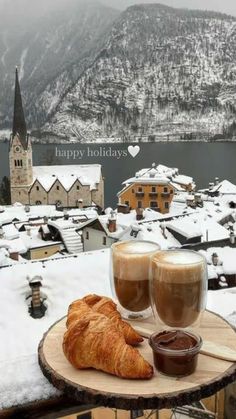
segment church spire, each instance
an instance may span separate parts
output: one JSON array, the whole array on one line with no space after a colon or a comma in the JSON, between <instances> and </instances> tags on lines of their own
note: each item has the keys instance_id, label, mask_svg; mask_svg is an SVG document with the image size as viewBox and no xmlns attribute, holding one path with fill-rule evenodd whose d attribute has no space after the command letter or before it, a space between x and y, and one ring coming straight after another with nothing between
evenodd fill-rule
<instances>
[{"instance_id":1,"label":"church spire","mask_svg":"<svg viewBox=\"0 0 236 419\"><path fill-rule=\"evenodd\" d=\"M20 87L17 68L16 66L15 79L15 93L14 106L13 127L13 138L17 135L18 135L22 145L24 149L27 149L27 129L25 120L23 107Z\"/></svg>"}]
</instances>

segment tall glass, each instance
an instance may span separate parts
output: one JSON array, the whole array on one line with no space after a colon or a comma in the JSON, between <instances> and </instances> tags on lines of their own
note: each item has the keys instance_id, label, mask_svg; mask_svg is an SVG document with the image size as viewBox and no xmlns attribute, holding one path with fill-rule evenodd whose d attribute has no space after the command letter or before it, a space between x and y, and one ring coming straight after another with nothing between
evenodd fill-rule
<instances>
[{"instance_id":1,"label":"tall glass","mask_svg":"<svg viewBox=\"0 0 236 419\"><path fill-rule=\"evenodd\" d=\"M200 319L200 314L206 309L207 283L207 266L205 258L200 254L194 251L186 250L168 250L158 252L152 257L150 271L150 294L153 313L159 324L177 328L184 328L192 326Z\"/></svg>"},{"instance_id":2,"label":"tall glass","mask_svg":"<svg viewBox=\"0 0 236 419\"><path fill-rule=\"evenodd\" d=\"M111 272L110 277L113 296L123 317L129 319L141 319L149 317L152 313L150 304L149 291L149 270L151 257L161 248L155 243L147 241L139 241L133 240L114 243L111 247Z\"/></svg>"}]
</instances>

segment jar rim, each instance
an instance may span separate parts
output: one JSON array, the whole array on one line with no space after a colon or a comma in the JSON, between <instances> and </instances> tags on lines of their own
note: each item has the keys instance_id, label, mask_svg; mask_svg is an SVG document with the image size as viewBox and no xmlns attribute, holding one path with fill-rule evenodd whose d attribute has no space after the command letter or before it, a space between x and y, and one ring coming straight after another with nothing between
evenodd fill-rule
<instances>
[{"instance_id":1,"label":"jar rim","mask_svg":"<svg viewBox=\"0 0 236 419\"><path fill-rule=\"evenodd\" d=\"M171 330L167 330L160 332L156 332L152 334L149 338L149 344L153 350L153 351L168 355L177 356L182 356L188 354L194 354L200 351L200 349L202 346L203 342L201 336L195 333L181 329L169 329ZM195 344L192 348L184 349L170 349L159 346L157 345L159 344L154 342L154 337L155 337L169 331L170 332L175 332L180 331L185 334L192 337L196 340L196 346Z\"/></svg>"}]
</instances>

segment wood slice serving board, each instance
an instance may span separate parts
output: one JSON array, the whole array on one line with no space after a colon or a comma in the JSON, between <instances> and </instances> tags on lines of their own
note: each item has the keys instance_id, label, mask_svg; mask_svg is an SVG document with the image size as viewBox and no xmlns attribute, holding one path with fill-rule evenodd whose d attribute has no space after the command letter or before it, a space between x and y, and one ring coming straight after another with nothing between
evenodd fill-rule
<instances>
[{"instance_id":1,"label":"wood slice serving board","mask_svg":"<svg viewBox=\"0 0 236 419\"><path fill-rule=\"evenodd\" d=\"M39 345L39 364L44 374L53 385L75 400L90 404L113 407L123 409L156 409L169 408L191 403L213 394L235 380L236 380L236 363L222 360L200 354L197 369L194 374L186 377L174 378L162 375L156 371L152 379L148 380L126 380L93 369L85 370L76 370L65 358L62 348L63 335L66 329L64 318L51 327L45 335ZM236 349L236 333L228 323L217 315L210 312L205 312L196 331L204 338L215 343L220 343L233 349ZM146 339L138 348L146 360L153 364L152 352ZM154 322L150 319L142 322L143 327L153 328Z\"/></svg>"}]
</instances>

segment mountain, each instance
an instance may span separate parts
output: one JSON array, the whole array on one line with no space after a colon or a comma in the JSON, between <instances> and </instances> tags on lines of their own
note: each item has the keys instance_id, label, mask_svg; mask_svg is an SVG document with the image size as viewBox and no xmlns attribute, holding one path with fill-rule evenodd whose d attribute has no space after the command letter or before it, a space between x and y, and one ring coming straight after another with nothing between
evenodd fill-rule
<instances>
[{"instance_id":1,"label":"mountain","mask_svg":"<svg viewBox=\"0 0 236 419\"><path fill-rule=\"evenodd\" d=\"M3 61L20 54L18 60L21 64L22 86L25 96L28 120L36 135L44 138L61 137L69 141L96 141L97 139L120 138L125 141L167 139L200 139L233 137L236 132L236 18L218 13L177 9L157 4L136 5L128 8L122 13L95 3L79 5L80 14L75 12L78 3L72 3L65 12L54 13L46 18L40 17L33 25L34 36L27 33L19 40L20 44L3 55ZM9 95L5 88L4 99ZM4 123L9 122L5 116ZM6 40L5 53L8 44Z\"/></svg>"},{"instance_id":2,"label":"mountain","mask_svg":"<svg viewBox=\"0 0 236 419\"><path fill-rule=\"evenodd\" d=\"M103 43L103 34L112 24L119 12L110 8L89 0L67 0L67 7L50 8L44 0L40 2L41 9L31 0L15 0L15 9L13 13L12 2L7 2L5 10L0 12L5 19L1 22L0 31L0 114L3 127L7 127L11 124L12 118L14 79L14 70L16 63L19 67L20 79L28 123L29 127L41 126L58 102L93 60Z\"/></svg>"}]
</instances>

